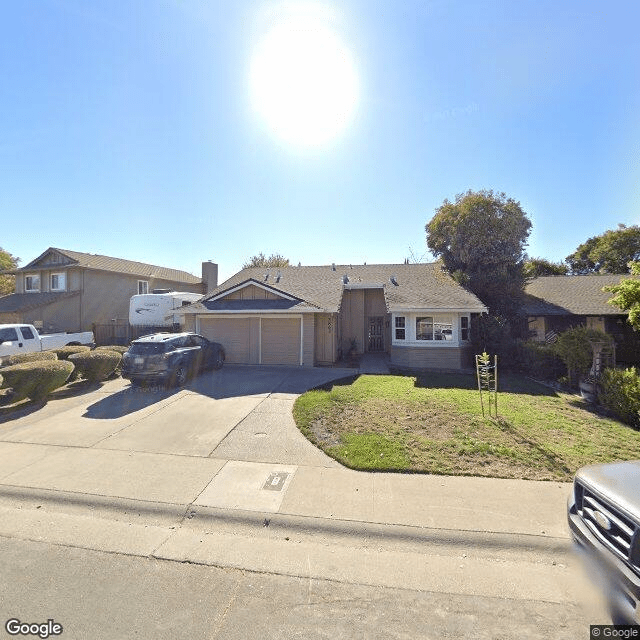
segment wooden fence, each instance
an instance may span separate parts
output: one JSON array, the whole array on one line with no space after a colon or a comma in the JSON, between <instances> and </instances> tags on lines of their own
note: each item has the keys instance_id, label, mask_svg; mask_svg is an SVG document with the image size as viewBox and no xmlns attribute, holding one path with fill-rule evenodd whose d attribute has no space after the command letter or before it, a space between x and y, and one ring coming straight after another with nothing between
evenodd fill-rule
<instances>
[{"instance_id":1,"label":"wooden fence","mask_svg":"<svg viewBox=\"0 0 640 640\"><path fill-rule=\"evenodd\" d=\"M121 323L115 322L106 324L93 324L92 328L95 340L96 346L113 345L127 345L132 341L142 336L160 332L175 332L175 329L165 327L149 326L133 326L128 323Z\"/></svg>"}]
</instances>

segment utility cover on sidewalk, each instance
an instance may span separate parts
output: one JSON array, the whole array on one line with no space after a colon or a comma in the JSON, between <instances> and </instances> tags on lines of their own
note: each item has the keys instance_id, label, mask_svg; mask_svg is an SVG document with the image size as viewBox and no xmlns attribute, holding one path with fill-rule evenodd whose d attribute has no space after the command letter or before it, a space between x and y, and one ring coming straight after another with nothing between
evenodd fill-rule
<instances>
[{"instance_id":1,"label":"utility cover on sidewalk","mask_svg":"<svg viewBox=\"0 0 640 640\"><path fill-rule=\"evenodd\" d=\"M265 483L263 487L264 490L277 491L281 491L284 486L284 484L289 475L288 473L280 473L276 472L270 474Z\"/></svg>"},{"instance_id":2,"label":"utility cover on sidewalk","mask_svg":"<svg viewBox=\"0 0 640 640\"><path fill-rule=\"evenodd\" d=\"M228 461L212 480L196 500L195 505L231 509L235 509L276 513L279 509L288 488L297 469L295 465L282 465L270 463L257 463L241 461Z\"/></svg>"}]
</instances>

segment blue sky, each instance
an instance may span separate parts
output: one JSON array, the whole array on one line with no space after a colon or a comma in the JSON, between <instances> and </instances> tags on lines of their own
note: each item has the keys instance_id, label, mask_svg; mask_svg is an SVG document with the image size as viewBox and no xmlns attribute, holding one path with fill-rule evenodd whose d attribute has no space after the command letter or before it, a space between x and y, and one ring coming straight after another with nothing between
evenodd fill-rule
<instances>
[{"instance_id":1,"label":"blue sky","mask_svg":"<svg viewBox=\"0 0 640 640\"><path fill-rule=\"evenodd\" d=\"M589 237L621 224L640 224L640 4L634 0L402 1L283 2L170 0L3 0L0 27L0 246L27 262L50 246L109 255L199 272L201 260L218 261L221 278L229 277L253 254L279 252L297 264L401 262L411 254L421 258L426 252L424 227L442 201L468 189L494 189L518 200L533 222L528 254L559 262ZM294 144L272 129L252 101L251 70L259 46L270 29L294 15L310 15L346 52L356 79L356 100L337 136L319 145Z\"/></svg>"}]
</instances>

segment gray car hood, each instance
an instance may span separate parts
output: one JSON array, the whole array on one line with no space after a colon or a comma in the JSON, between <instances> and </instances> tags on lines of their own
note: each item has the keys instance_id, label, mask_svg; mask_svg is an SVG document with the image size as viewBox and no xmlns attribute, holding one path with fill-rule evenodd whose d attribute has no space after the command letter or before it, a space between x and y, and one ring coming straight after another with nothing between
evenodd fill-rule
<instances>
[{"instance_id":1,"label":"gray car hood","mask_svg":"<svg viewBox=\"0 0 640 640\"><path fill-rule=\"evenodd\" d=\"M640 460L584 466L576 474L576 479L622 509L637 522L640 523Z\"/></svg>"}]
</instances>

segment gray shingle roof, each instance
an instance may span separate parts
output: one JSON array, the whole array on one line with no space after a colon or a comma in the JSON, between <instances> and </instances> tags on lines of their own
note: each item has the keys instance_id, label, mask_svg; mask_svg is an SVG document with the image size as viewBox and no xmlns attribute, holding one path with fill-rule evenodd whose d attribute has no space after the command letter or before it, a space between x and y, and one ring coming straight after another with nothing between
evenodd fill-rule
<instances>
[{"instance_id":1,"label":"gray shingle roof","mask_svg":"<svg viewBox=\"0 0 640 640\"><path fill-rule=\"evenodd\" d=\"M55 252L67 259L66 264L57 263L61 266L73 265L86 268L139 276L149 278L156 278L192 284L197 284L201 282L201 278L180 270L133 261L96 254L85 253L52 247L28 264L14 271L27 271L38 267L43 258L50 252Z\"/></svg>"},{"instance_id":2,"label":"gray shingle roof","mask_svg":"<svg viewBox=\"0 0 640 640\"><path fill-rule=\"evenodd\" d=\"M624 312L606 302L614 295L603 291L603 287L617 284L629 275L613 275L544 276L536 278L527 284L525 288L525 302L523 306L524 313L529 316L548 315L619 315Z\"/></svg>"},{"instance_id":3,"label":"gray shingle roof","mask_svg":"<svg viewBox=\"0 0 640 640\"><path fill-rule=\"evenodd\" d=\"M456 283L441 267L440 263L425 264L342 265L330 266L293 266L267 269L255 267L244 269L233 276L208 295L203 304L216 295L250 280L255 280L277 290L295 297L317 308L330 312L338 312L341 303L343 288L378 287L383 288L388 311L406 311L411 309L448 310L463 310L474 312L486 311L485 306L477 297ZM196 311L196 304L189 308ZM391 278L395 279L396 284L392 283Z\"/></svg>"},{"instance_id":4,"label":"gray shingle roof","mask_svg":"<svg viewBox=\"0 0 640 640\"><path fill-rule=\"evenodd\" d=\"M42 293L9 294L0 298L0 313L10 313L21 312L42 307L62 299L80 295L77 290L72 292L58 293L52 293L48 292Z\"/></svg>"}]
</instances>

